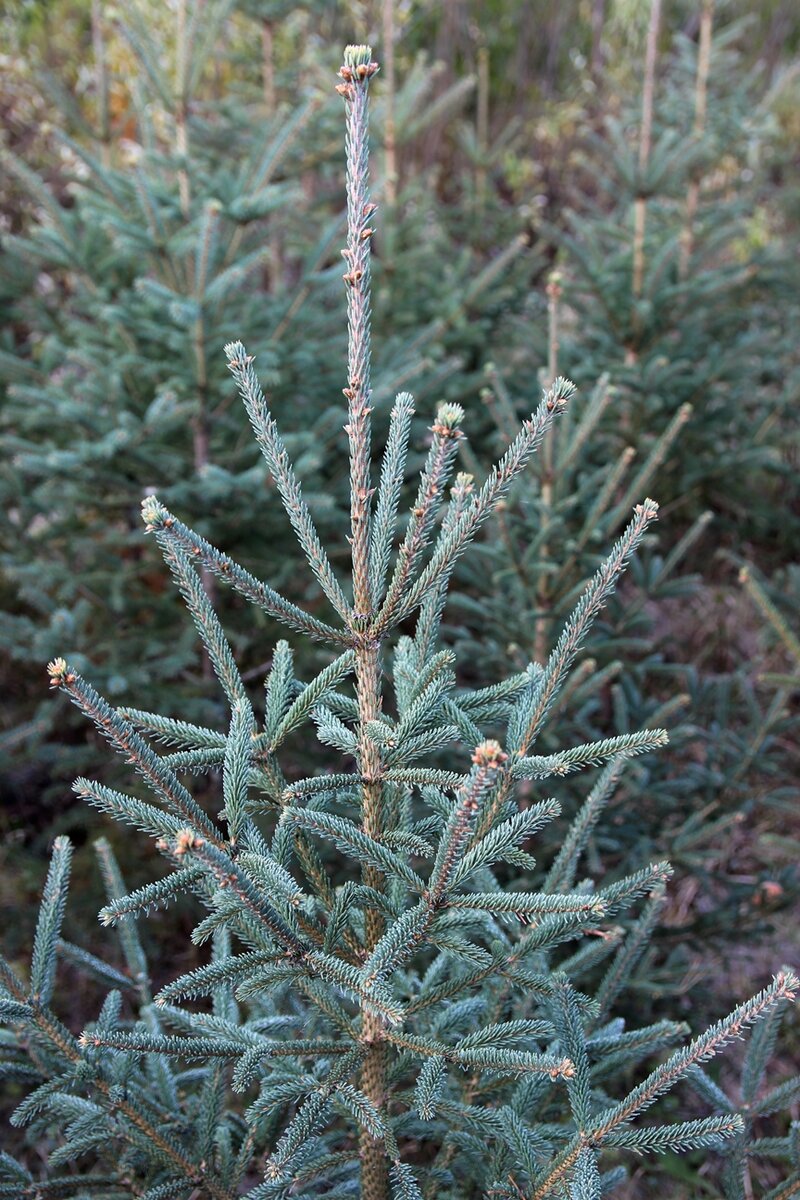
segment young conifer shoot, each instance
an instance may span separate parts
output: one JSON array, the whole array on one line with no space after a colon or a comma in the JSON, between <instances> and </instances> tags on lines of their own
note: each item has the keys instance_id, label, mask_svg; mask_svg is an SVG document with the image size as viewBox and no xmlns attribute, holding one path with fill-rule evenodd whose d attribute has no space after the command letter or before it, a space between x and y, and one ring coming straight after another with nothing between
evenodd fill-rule
<instances>
[{"instance_id":1,"label":"young conifer shoot","mask_svg":"<svg viewBox=\"0 0 800 1200\"><path fill-rule=\"evenodd\" d=\"M476 690L457 686L452 652L439 644L439 626L453 569L518 478L574 391L567 379L556 378L479 490L462 474L446 494L462 433L463 410L453 403L440 406L409 519L399 517L414 404L406 393L395 400L377 486L371 475L370 260L375 211L368 192L368 93L377 66L367 46L348 46L339 76L346 117L347 243L344 250L349 344L347 371L351 579L341 579L321 542L250 356L240 342L226 347L228 362L281 501L329 610L303 611L191 530L151 495L143 513L188 606L231 711L227 730L206 728L148 711L114 709L61 658L49 664L50 676L145 780L148 800L80 778L75 788L91 805L151 836L168 869L158 880L129 893L107 842L96 847L109 899L99 918L119 931L126 968L112 967L61 937L72 851L65 837L55 842L27 980L2 959L3 1072L31 1088L11 1119L40 1144L37 1174L7 1153L0 1154L0 1196L138 1197L142 1200L281 1200L285 1197L598 1199L624 1179L624 1154L736 1145L735 1169L746 1170L745 1122L700 1067L762 1016L774 1020L799 985L789 970L702 1035L687 1043L685 1026L667 1020L633 1031L612 1016L614 1002L640 960L662 903L670 866L660 862L601 886L582 874L582 855L629 758L663 745L665 734L654 729L540 756L535 745L596 617L657 514L656 504L645 498L585 591L547 659ZM202 582L209 572L293 632L328 646L327 663L308 683L296 679L288 640L275 646L263 706L253 704ZM153 991L135 919L186 894L206 910L191 939L211 948L209 961ZM535 833L560 813L544 781L591 767L601 767L553 862L541 870L529 851ZM52 1008L57 957L62 956L111 989L96 1019L82 1033L69 1029ZM667 1124L641 1123L646 1110L683 1080L702 1086L713 1115ZM330 748L330 770L303 776L296 769L298 731ZM191 778L221 770L221 810L206 812L191 793Z\"/></svg>"}]
</instances>

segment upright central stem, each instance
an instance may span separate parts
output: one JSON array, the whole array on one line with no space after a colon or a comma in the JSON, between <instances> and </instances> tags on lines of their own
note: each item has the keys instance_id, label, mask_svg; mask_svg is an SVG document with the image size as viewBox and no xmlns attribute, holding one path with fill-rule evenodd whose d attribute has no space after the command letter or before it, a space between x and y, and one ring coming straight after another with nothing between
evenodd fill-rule
<instances>
[{"instance_id":1,"label":"upright central stem","mask_svg":"<svg viewBox=\"0 0 800 1200\"><path fill-rule=\"evenodd\" d=\"M343 72L346 106L347 212L347 245L343 253L348 268L344 276L347 288L348 342L348 386L344 389L348 402L348 432L350 451L351 531L354 601L354 615L364 622L371 616L372 604L369 582L369 551L371 495L370 480L370 320L370 244L372 232L369 221L375 207L369 200L368 93L369 78L377 68L374 64L358 60L349 65L346 54ZM368 48L357 47L366 52L361 58L369 56Z\"/></svg>"},{"instance_id":2,"label":"upright central stem","mask_svg":"<svg viewBox=\"0 0 800 1200\"><path fill-rule=\"evenodd\" d=\"M108 169L111 165L111 129L109 99L109 87L102 7L100 0L92 0L91 15L91 25L93 52L94 58L98 132L101 144L101 156L103 164Z\"/></svg>"},{"instance_id":3,"label":"upright central stem","mask_svg":"<svg viewBox=\"0 0 800 1200\"><path fill-rule=\"evenodd\" d=\"M694 137L698 143L703 134L706 120L711 51L712 30L714 9L714 0L704 0L701 17L695 91L695 115L693 131ZM696 218L700 193L700 175L695 169L690 180L687 196L685 225L681 241L681 250L679 262L679 278L685 279L688 274L694 243L694 222Z\"/></svg>"},{"instance_id":4,"label":"upright central stem","mask_svg":"<svg viewBox=\"0 0 800 1200\"><path fill-rule=\"evenodd\" d=\"M380 685L380 661L378 648L371 646L358 651L355 664L359 719L360 766L362 777L362 820L364 832L379 841L382 835L382 786L380 778L381 765L379 749L376 743L366 732L366 723L379 717L382 704ZM386 1048L381 1019L365 1007L362 1011L362 1037L367 1050L362 1071L362 1088L365 1094L379 1110L383 1110L385 1102ZM362 1200L384 1200L388 1195L387 1163L384 1146L363 1130L361 1136ZM365 947L369 954L384 932L384 916L373 907L366 910ZM363 884L378 891L383 891L383 876L373 867L365 865L362 871Z\"/></svg>"},{"instance_id":5,"label":"upright central stem","mask_svg":"<svg viewBox=\"0 0 800 1200\"><path fill-rule=\"evenodd\" d=\"M639 171L638 192L635 202L634 211L633 272L632 289L635 302L641 297L644 281L644 260L647 207L645 177L649 164L652 140L656 61L661 13L661 0L651 0L651 7L646 46L645 69L642 104L642 119L640 135L638 165Z\"/></svg>"},{"instance_id":6,"label":"upright central stem","mask_svg":"<svg viewBox=\"0 0 800 1200\"><path fill-rule=\"evenodd\" d=\"M179 192L181 212L184 219L188 219L190 212L190 185L187 164L189 151L188 136L188 99L187 90L188 68L187 23L187 9L186 0L179 0L177 12L176 65L176 151L181 161L178 171Z\"/></svg>"},{"instance_id":7,"label":"upright central stem","mask_svg":"<svg viewBox=\"0 0 800 1200\"><path fill-rule=\"evenodd\" d=\"M367 46L348 46L345 51L338 89L346 104L347 214L347 245L343 252L347 268L343 278L347 287L348 342L347 426L350 453L351 537L353 584L353 630L365 635L374 612L369 570L371 501L370 458L370 245L372 234L370 219L376 207L369 200L368 94L369 80L378 69ZM369 723L379 718L381 705L380 641L362 637L356 651L355 669L359 723L359 766L362 779L362 825L365 833L378 841L382 838L382 795L380 750L368 731ZM386 1048L381 1021L374 1012L363 1006L361 1030L365 1051L361 1083L364 1094L380 1110L384 1109L386 1084ZM383 1143L361 1129L361 1200L388 1200L388 1165ZM382 912L367 908L364 949L368 956L384 932ZM363 866L363 884L377 891L383 891L383 877L374 867Z\"/></svg>"}]
</instances>

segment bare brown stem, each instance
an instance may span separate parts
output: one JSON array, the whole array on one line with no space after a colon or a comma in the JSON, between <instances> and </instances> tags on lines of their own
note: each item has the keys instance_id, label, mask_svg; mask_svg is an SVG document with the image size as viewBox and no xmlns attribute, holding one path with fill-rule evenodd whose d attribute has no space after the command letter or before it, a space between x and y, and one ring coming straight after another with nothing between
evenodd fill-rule
<instances>
[{"instance_id":1,"label":"bare brown stem","mask_svg":"<svg viewBox=\"0 0 800 1200\"><path fill-rule=\"evenodd\" d=\"M264 101L267 112L270 116L274 116L276 101L275 70L274 59L274 43L273 22L265 17L262 22L261 30L262 38L262 80Z\"/></svg>"},{"instance_id":2,"label":"bare brown stem","mask_svg":"<svg viewBox=\"0 0 800 1200\"><path fill-rule=\"evenodd\" d=\"M188 96L187 92L188 76L187 11L187 0L178 0L177 13L176 66L176 109L175 113L176 127L176 152L181 161L181 165L178 170L178 179L181 213L185 220L189 216L191 199L188 171L186 164L189 152L188 131Z\"/></svg>"},{"instance_id":3,"label":"bare brown stem","mask_svg":"<svg viewBox=\"0 0 800 1200\"><path fill-rule=\"evenodd\" d=\"M606 0L593 0L591 14L592 45L590 63L590 71L593 79L598 79L603 63L603 53L602 36L605 17Z\"/></svg>"},{"instance_id":4,"label":"bare brown stem","mask_svg":"<svg viewBox=\"0 0 800 1200\"><path fill-rule=\"evenodd\" d=\"M695 91L695 114L693 131L695 139L699 139L704 132L707 110L708 83L710 70L711 45L714 9L714 0L704 0L701 16ZM694 224L699 203L700 189L700 178L695 174L690 181L687 194L685 222L681 243L679 266L679 277L684 280L687 276L694 245Z\"/></svg>"},{"instance_id":5,"label":"bare brown stem","mask_svg":"<svg viewBox=\"0 0 800 1200\"><path fill-rule=\"evenodd\" d=\"M381 767L379 746L366 732L369 722L379 718L382 705L380 686L380 660L378 646L370 646L357 651L355 667L359 718L359 765L363 780L362 803L362 824L364 832L379 841L383 833ZM362 1070L362 1086L364 1093L380 1111L384 1107L386 1086L386 1047L382 1020L371 1008L363 1007L362 1012L362 1039L367 1048ZM388 1173L386 1156L382 1142L361 1131L362 1195L365 1200L384 1200L388 1195ZM370 908L366 914L366 953L370 953L384 932L384 919L379 911ZM374 867L364 866L361 876L365 885L378 891L383 891L383 875Z\"/></svg>"},{"instance_id":6,"label":"bare brown stem","mask_svg":"<svg viewBox=\"0 0 800 1200\"><path fill-rule=\"evenodd\" d=\"M368 90L370 77L378 70L368 47L348 47L340 74L344 82L337 87L346 102L347 208L347 245L343 253L347 267L344 278L347 288L348 343L348 384L344 390L348 403L348 423L346 427L350 450L351 538L353 578L354 619L365 623L373 613L369 575L370 518L372 489L370 483L371 410L370 401L370 243L373 232L370 221L375 209L369 198L368 177Z\"/></svg>"},{"instance_id":7,"label":"bare brown stem","mask_svg":"<svg viewBox=\"0 0 800 1200\"><path fill-rule=\"evenodd\" d=\"M651 7L646 46L645 69L642 103L642 117L639 146L639 193L636 197L634 211L633 272L632 288L635 301L642 295L645 260L644 256L647 209L647 200L644 190L644 176L648 166L651 152L657 50L661 13L661 0L651 0Z\"/></svg>"},{"instance_id":8,"label":"bare brown stem","mask_svg":"<svg viewBox=\"0 0 800 1200\"><path fill-rule=\"evenodd\" d=\"M101 159L106 168L111 165L111 142L108 77L106 59L102 8L100 0L92 0L91 17L92 42L95 70L97 114L101 147Z\"/></svg>"},{"instance_id":9,"label":"bare brown stem","mask_svg":"<svg viewBox=\"0 0 800 1200\"><path fill-rule=\"evenodd\" d=\"M476 130L479 158L476 174L476 197L479 214L483 211L486 202L488 177L486 161L489 147L489 107L490 63L488 46L483 44L478 47L477 60L477 125Z\"/></svg>"},{"instance_id":10,"label":"bare brown stem","mask_svg":"<svg viewBox=\"0 0 800 1200\"><path fill-rule=\"evenodd\" d=\"M383 89L385 110L384 131L385 171L384 194L387 208L393 211L397 201L398 168L397 159L395 104L395 57L394 50L395 28L395 0L383 0L382 16L383 32L383 69L385 76L385 86Z\"/></svg>"},{"instance_id":11,"label":"bare brown stem","mask_svg":"<svg viewBox=\"0 0 800 1200\"><path fill-rule=\"evenodd\" d=\"M371 617L373 600L369 574L371 505L370 466L370 243L373 231L370 222L375 207L368 198L368 82L378 69L367 46L348 46L345 51L338 89L346 104L347 204L347 245L343 253L346 263L348 335L348 423L346 427L350 450L351 536L354 611L353 620L356 629L364 629ZM358 711L358 757L362 783L362 828L367 835L380 842L383 831L383 815L380 749L368 732L369 723L378 719L382 707L380 645L377 639L364 639L356 650L355 670ZM361 1035L366 1051L361 1073L361 1085L365 1095L380 1110L384 1107L386 1087L386 1048L382 1020L372 1006L362 1005ZM389 1192L388 1163L383 1143L362 1129L360 1145L361 1167L361 1194L364 1200L387 1200ZM384 933L384 915L374 908L367 910L365 924L365 950L368 955ZM383 891L383 875L367 864L362 869L363 884L378 891Z\"/></svg>"}]
</instances>

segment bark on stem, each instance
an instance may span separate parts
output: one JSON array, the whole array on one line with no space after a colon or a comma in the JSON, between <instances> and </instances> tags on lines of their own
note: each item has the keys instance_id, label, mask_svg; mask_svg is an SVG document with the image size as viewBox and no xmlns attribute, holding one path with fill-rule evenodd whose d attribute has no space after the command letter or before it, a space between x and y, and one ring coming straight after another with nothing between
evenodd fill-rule
<instances>
[{"instance_id":1,"label":"bark on stem","mask_svg":"<svg viewBox=\"0 0 800 1200\"><path fill-rule=\"evenodd\" d=\"M348 433L350 452L351 536L355 617L364 623L373 614L369 580L369 554L371 501L370 472L371 415L370 398L370 242L373 231L369 223L375 207L370 201L368 185L368 81L378 68L370 59L371 53L367 47L348 47L340 74L345 82L338 87L346 102L347 207L347 245L343 253L347 267L344 278L347 288L348 346L348 383L344 391L348 401Z\"/></svg>"},{"instance_id":2,"label":"bark on stem","mask_svg":"<svg viewBox=\"0 0 800 1200\"><path fill-rule=\"evenodd\" d=\"M275 65L274 24L272 20L264 17L261 28L262 58L262 88L266 113L269 120L275 119L278 100ZM279 293L284 284L284 247L279 225L274 216L268 216L265 220L266 236L271 248L271 255L263 270L264 290L271 295Z\"/></svg>"},{"instance_id":3,"label":"bark on stem","mask_svg":"<svg viewBox=\"0 0 800 1200\"><path fill-rule=\"evenodd\" d=\"M695 114L693 131L695 139L699 140L704 131L707 109L708 82L710 70L711 44L714 6L714 0L704 0L701 16L695 94ZM685 224L681 244L679 267L679 278L686 279L694 246L694 224L699 203L700 181L698 175L694 174L689 184L687 195Z\"/></svg>"},{"instance_id":4,"label":"bark on stem","mask_svg":"<svg viewBox=\"0 0 800 1200\"><path fill-rule=\"evenodd\" d=\"M605 0L593 0L591 14L592 47L590 61L590 73L593 80L598 80L603 66L604 59L602 41L603 28L605 19Z\"/></svg>"},{"instance_id":5,"label":"bark on stem","mask_svg":"<svg viewBox=\"0 0 800 1200\"><path fill-rule=\"evenodd\" d=\"M385 173L385 197L387 208L392 209L396 206L398 177L397 160L395 106L394 7L395 0L384 0L383 7L384 70L386 78L381 90L384 95L385 112L384 131Z\"/></svg>"},{"instance_id":6,"label":"bark on stem","mask_svg":"<svg viewBox=\"0 0 800 1200\"><path fill-rule=\"evenodd\" d=\"M366 733L367 723L379 717L382 705L380 686L380 652L378 646L369 646L357 651L355 668L359 718L359 765L363 780L362 805L362 823L365 834L380 841L383 831L380 747ZM384 1108L386 1085L386 1049L381 1018L365 1007L362 1011L362 1037L367 1049L362 1071L362 1091L379 1110ZM362 1130L360 1146L363 1200L384 1200L388 1195L388 1166L383 1144ZM366 952L370 953L384 932L384 919L379 911L370 908L366 914ZM373 867L365 866L362 872L363 884L378 891L383 891L383 875Z\"/></svg>"},{"instance_id":7,"label":"bark on stem","mask_svg":"<svg viewBox=\"0 0 800 1200\"><path fill-rule=\"evenodd\" d=\"M639 193L636 198L634 212L633 273L632 285L634 300L638 300L642 293L644 274L644 257L647 205L644 189L644 176L648 166L651 150L656 60L661 11L661 0L652 0L646 47L645 70L642 104L642 119L639 148Z\"/></svg>"},{"instance_id":8,"label":"bark on stem","mask_svg":"<svg viewBox=\"0 0 800 1200\"><path fill-rule=\"evenodd\" d=\"M189 153L187 120L188 116L188 101L187 90L188 68L187 23L187 9L186 0L179 0L177 12L176 83L176 152L182 164L178 169L178 177L180 204L182 216L186 219L189 215L191 198L187 162Z\"/></svg>"},{"instance_id":9,"label":"bark on stem","mask_svg":"<svg viewBox=\"0 0 800 1200\"><path fill-rule=\"evenodd\" d=\"M338 89L346 104L347 245L343 253L346 264L348 335L347 431L350 451L351 537L353 579L353 627L364 632L372 616L373 600L369 576L371 497L370 474L370 251L372 206L368 189L368 81L378 69L367 46L348 46L345 51ZM380 641L363 639L356 651L355 669L359 722L359 765L362 778L362 824L364 832L380 842L383 830L380 749L367 732L369 722L377 719L381 709ZM386 1046L380 1017L363 1006L361 1030L366 1053L360 1081L365 1096L380 1110L384 1108L386 1084ZM388 1200L388 1164L383 1143L362 1129L360 1139L362 1200ZM368 956L384 932L383 914L371 908L366 914L365 949ZM372 866L362 867L363 884L381 892L384 877Z\"/></svg>"},{"instance_id":10,"label":"bark on stem","mask_svg":"<svg viewBox=\"0 0 800 1200\"><path fill-rule=\"evenodd\" d=\"M95 81L98 129L101 146L101 159L105 167L109 168L111 164L111 131L109 101L109 88L103 25L103 16L100 0L92 0L91 17L92 43L95 68Z\"/></svg>"},{"instance_id":11,"label":"bark on stem","mask_svg":"<svg viewBox=\"0 0 800 1200\"><path fill-rule=\"evenodd\" d=\"M272 21L265 18L262 22L262 78L264 101L267 112L270 117L274 116L276 103L273 26Z\"/></svg>"},{"instance_id":12,"label":"bark on stem","mask_svg":"<svg viewBox=\"0 0 800 1200\"><path fill-rule=\"evenodd\" d=\"M478 212L482 218L486 203L488 180L487 158L489 151L489 108L490 66L488 46L480 44L477 54L477 116L476 133L478 148L478 165L476 171L476 196Z\"/></svg>"}]
</instances>

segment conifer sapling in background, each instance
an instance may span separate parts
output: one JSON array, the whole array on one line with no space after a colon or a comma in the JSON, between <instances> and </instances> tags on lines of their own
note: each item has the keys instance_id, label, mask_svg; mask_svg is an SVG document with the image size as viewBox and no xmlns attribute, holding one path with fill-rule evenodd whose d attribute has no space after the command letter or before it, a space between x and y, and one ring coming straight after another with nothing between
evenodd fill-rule
<instances>
[{"instance_id":1,"label":"conifer sapling in background","mask_svg":"<svg viewBox=\"0 0 800 1200\"><path fill-rule=\"evenodd\" d=\"M754 682L749 647L736 663L740 616L716 637L702 636L734 602L707 570L703 555L731 538L730 513L735 510L736 541L787 519L784 408L792 393L789 362L781 348L787 306L763 301L785 272L786 253L778 236L762 244L751 233L764 199L774 133L764 78L743 68L743 23L715 20L712 0L699 4L697 40L681 32L658 61L660 0L629 13L649 26L643 76L635 91L621 87L622 113L607 95L603 133L586 130L585 152L562 177L572 200L545 226L561 255L547 285L546 380L554 378L557 363L580 381L581 393L498 518L498 536L486 539L459 571L459 588L448 611L446 633L481 674L498 651L543 662L586 579L626 519L631 500L656 485L667 504L666 556L649 547L635 559L625 597L616 597L587 644L586 677L577 682L564 716L544 733L545 742L569 734L589 741L603 726L619 733L653 724L671 728L672 754L652 757L630 772L603 849L622 865L643 853L669 853L687 902L673 904L663 939L670 947L670 965L658 985L684 987L688 972L712 972L709 947L724 957L726 940L739 938L743 922L762 929L778 904L789 907L796 892L795 853L783 855L763 836L795 771L790 752L793 715L780 692L765 703ZM525 400L522 383L531 369L531 321L539 296L521 314L513 314L483 389L492 443L507 445ZM640 74L636 54L614 62L617 75ZM744 474L753 482L746 495L738 485ZM645 794L640 804L626 802L638 788ZM483 476L473 454L466 469ZM779 881L766 907L764 889Z\"/></svg>"},{"instance_id":2,"label":"conifer sapling in background","mask_svg":"<svg viewBox=\"0 0 800 1200\"><path fill-rule=\"evenodd\" d=\"M250 574L149 496L143 512L192 614L231 711L224 732L144 710L115 710L62 658L50 663L49 674L149 785L150 800L81 779L75 787L92 805L152 836L170 870L129 895L108 844L97 846L109 898L100 920L119 929L127 969L121 972L60 938L72 850L57 838L39 917L28 981L1 959L4 1072L33 1087L12 1117L50 1148L43 1183L7 1152L0 1157L0 1195L169 1198L388 1197L601 1197L625 1174L618 1164L601 1174L602 1155L720 1146L746 1132L737 1111L668 1124L631 1123L754 1022L780 1010L799 986L790 970L692 1042L674 1021L629 1031L610 1014L657 918L670 868L661 862L600 887L581 875L581 855L628 758L664 744L663 730L649 730L541 756L536 744L591 625L658 512L645 499L582 595L544 665L533 664L476 691L456 687L452 653L438 648L439 622L452 570L520 475L573 394L572 384L557 377L480 488L462 474L445 496L465 414L456 404L439 407L412 514L402 529L397 514L414 403L406 393L396 398L377 486L370 474L370 244L376 215L368 193L367 92L377 69L368 46L349 46L340 72L347 127L347 434L349 451L351 583L345 585L331 564L246 349L239 341L226 347L229 364L294 532L331 612L308 613ZM275 646L261 715L257 715L200 577L208 571L294 632L328 647L328 662L310 683L296 680L289 642ZM185 893L206 909L192 941L213 944L210 962L167 982L154 997L134 918ZM528 848L535 833L560 813L555 798L519 805L517 786L603 766L548 870L539 872ZM52 1008L58 956L66 956L112 988L97 1018L78 1037ZM327 772L291 779L285 773L287 740L314 724L318 740L336 753ZM222 809L205 812L180 776L222 768ZM643 901L642 912L626 933L615 919ZM537 889L518 889L513 873L537 871ZM647 1073L639 1062L664 1049L671 1053ZM629 1091L621 1081L633 1067L643 1078ZM319 844L336 847L339 860L322 859Z\"/></svg>"},{"instance_id":3,"label":"conifer sapling in background","mask_svg":"<svg viewBox=\"0 0 800 1200\"><path fill-rule=\"evenodd\" d=\"M64 803L63 781L79 771L119 780L91 733L64 705L47 702L33 683L37 664L63 652L83 671L91 645L94 680L120 705L149 691L151 707L179 710L191 721L213 724L223 715L204 656L139 529L139 503L152 490L210 539L249 563L298 602L313 604L281 512L252 502L271 482L226 390L222 346L247 325L250 346L334 563L347 560L347 544L337 541L349 498L341 456L329 453L340 431L336 344L344 351L344 327L338 314L343 208L338 187L338 114L320 107L330 64L318 65L327 29L336 25L335 5L262 1L233 6L225 0L185 0L154 12L149 0L130 0L123 11L92 4L92 44L85 47L88 115L75 102L52 116L67 182L58 189L34 162L3 153L3 166L36 205L36 218L23 236L5 236L0 247L0 292L7 284L14 298L0 355L0 387L9 384L0 409L0 503L10 514L0 533L0 649L10 660L3 682L13 698L0 726L0 782L23 798L35 789L46 801L36 815L52 821L52 805ZM470 390L472 363L488 340L499 304L520 291L522 241L499 222L500 208L484 221L502 252L482 257L464 244L458 205L439 203L425 185L432 173L417 149L433 128L456 115L472 87L469 78L436 95L434 69L420 58L397 93L391 121L405 165L403 187L382 210L380 260L373 307L382 352L374 367L374 394L387 400L412 378L421 409L443 394L457 400ZM263 670L262 642L278 636L271 621L240 621L243 606L222 589L214 597L245 675ZM417 282L433 257L443 265L421 293ZM70 827L88 815L72 809Z\"/></svg>"}]
</instances>

